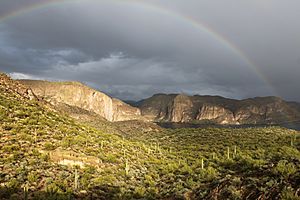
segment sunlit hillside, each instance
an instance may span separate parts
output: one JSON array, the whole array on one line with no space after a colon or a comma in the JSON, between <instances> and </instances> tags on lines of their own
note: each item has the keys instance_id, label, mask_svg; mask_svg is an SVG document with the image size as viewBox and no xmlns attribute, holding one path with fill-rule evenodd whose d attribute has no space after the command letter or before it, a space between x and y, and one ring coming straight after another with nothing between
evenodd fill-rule
<instances>
[{"instance_id":1,"label":"sunlit hillside","mask_svg":"<svg viewBox=\"0 0 300 200\"><path fill-rule=\"evenodd\" d=\"M104 132L76 121L55 111L47 103L32 99L20 92L25 87L1 74L0 97L1 122L0 193L1 199L171 199L299 199L300 163L300 137L299 132L276 127L268 128L226 129L211 128L203 129L161 129L153 131L143 131L139 132L128 127L119 132ZM116 129L120 128L120 124L110 124Z\"/></svg>"}]
</instances>

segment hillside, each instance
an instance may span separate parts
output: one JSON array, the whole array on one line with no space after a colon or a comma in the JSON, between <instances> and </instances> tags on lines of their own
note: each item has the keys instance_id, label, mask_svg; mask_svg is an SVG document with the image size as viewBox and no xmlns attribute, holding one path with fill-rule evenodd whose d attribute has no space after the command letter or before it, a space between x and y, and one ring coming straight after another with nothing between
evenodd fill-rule
<instances>
[{"instance_id":1,"label":"hillside","mask_svg":"<svg viewBox=\"0 0 300 200\"><path fill-rule=\"evenodd\" d=\"M36 95L45 100L56 106L63 104L75 107L98 114L100 116L109 121L119 121L136 120L141 118L140 111L139 109L131 106L117 99L110 97L103 93L88 87L78 82L52 82L46 81L24 80L18 80L23 84L32 89Z\"/></svg>"},{"instance_id":2,"label":"hillside","mask_svg":"<svg viewBox=\"0 0 300 200\"><path fill-rule=\"evenodd\" d=\"M293 102L287 102L277 97L259 97L250 99L240 100L229 99L217 96L201 96L197 95L193 96L189 96L177 94L158 94L136 103L136 106L141 109L142 115L155 121L166 122L190 122L199 123L208 121L219 124L279 124L289 122L299 121L300 117L300 104Z\"/></svg>"},{"instance_id":3,"label":"hillside","mask_svg":"<svg viewBox=\"0 0 300 200\"><path fill-rule=\"evenodd\" d=\"M62 115L55 111L47 103L40 100L32 93L30 89L12 80L4 74L0 74L0 113L1 117L0 126L0 156L0 199L22 199L26 196L30 199L68 199L72 197L82 199L88 196L95 199L106 199L117 194L117 187L125 187L126 175L125 165L130 168L130 173L137 173L141 166L140 162L147 159L158 159L156 155L149 156L144 152L148 145L127 140L117 134L105 133L94 128L76 122L70 118ZM137 149L141 152L138 154Z\"/></svg>"},{"instance_id":4,"label":"hillside","mask_svg":"<svg viewBox=\"0 0 300 200\"><path fill-rule=\"evenodd\" d=\"M299 199L300 165L300 132L274 127L264 128L230 129L211 128L203 129L176 129L172 130L158 129L154 126L149 127L143 122L132 122L135 126L149 128L147 131L132 130L127 122L118 122L116 126L125 128L126 132L105 132L91 126L82 124L54 110L46 103L39 99L24 86L1 74L0 79L0 176L0 199L141 199L263 199Z\"/></svg>"}]
</instances>

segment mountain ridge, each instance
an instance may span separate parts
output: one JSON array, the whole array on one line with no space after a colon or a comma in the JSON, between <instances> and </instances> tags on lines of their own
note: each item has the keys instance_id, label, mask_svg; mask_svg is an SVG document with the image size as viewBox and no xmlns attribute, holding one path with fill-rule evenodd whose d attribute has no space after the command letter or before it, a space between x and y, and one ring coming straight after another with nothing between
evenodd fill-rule
<instances>
[{"instance_id":1,"label":"mountain ridge","mask_svg":"<svg viewBox=\"0 0 300 200\"><path fill-rule=\"evenodd\" d=\"M66 104L70 106L74 106L97 114L107 120L112 122L117 121L124 121L137 120L159 122L192 123L204 123L206 122L227 125L258 124L278 124L290 122L299 121L300 117L300 103L284 101L282 98L274 96L248 98L240 100L227 98L221 96L199 95L190 96L183 94L165 94L161 93L155 94L151 97L137 102L129 101L124 102L118 99L109 96L100 91L91 88L79 82L54 82L35 80L18 80L23 84L32 89L35 94L40 98L44 99L54 105L62 104Z\"/></svg>"},{"instance_id":2,"label":"mountain ridge","mask_svg":"<svg viewBox=\"0 0 300 200\"><path fill-rule=\"evenodd\" d=\"M181 94L156 94L151 97L140 101L132 105L136 106L141 109L141 114L155 121L176 122L191 122L207 120L220 124L274 124L295 121L299 121L300 117L300 103L284 101L282 98L273 96L248 98L240 100L227 98L219 96L197 95L190 96Z\"/></svg>"},{"instance_id":3,"label":"mountain ridge","mask_svg":"<svg viewBox=\"0 0 300 200\"><path fill-rule=\"evenodd\" d=\"M53 112L43 100L30 97L28 93L29 88L0 74L0 155L0 199L132 199L212 199L216 198L221 199L258 199L264 196L273 199L291 199L281 197L290 197L296 200L299 196L299 163L300 159L299 148L300 141L299 132L278 127L234 129L213 127L193 129L157 129L158 127L136 120L133 125L137 130L132 130L131 122L109 122L95 121L97 126L91 126L61 114L60 110ZM179 96L178 100L186 100L186 96ZM86 111L77 108L79 115ZM118 124L110 129L101 126L108 126Z\"/></svg>"},{"instance_id":4,"label":"mountain ridge","mask_svg":"<svg viewBox=\"0 0 300 200\"><path fill-rule=\"evenodd\" d=\"M36 80L17 80L27 86L31 88L37 96L44 99L54 105L61 103L63 103L93 112L104 118L109 121L119 121L136 120L141 118L140 110L129 105L116 98L113 98L101 92L91 88L79 82L55 82Z\"/></svg>"}]
</instances>

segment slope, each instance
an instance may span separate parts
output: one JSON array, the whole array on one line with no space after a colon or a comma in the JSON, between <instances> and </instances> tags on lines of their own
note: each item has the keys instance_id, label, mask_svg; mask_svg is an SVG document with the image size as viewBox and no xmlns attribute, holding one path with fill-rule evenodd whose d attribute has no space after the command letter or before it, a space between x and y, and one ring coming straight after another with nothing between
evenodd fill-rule
<instances>
[{"instance_id":1,"label":"slope","mask_svg":"<svg viewBox=\"0 0 300 200\"><path fill-rule=\"evenodd\" d=\"M139 173L145 167L140 163L144 160L158 159L159 155L148 155L147 150L148 146L144 144L129 141L117 135L104 133L93 128L78 123L66 116L63 116L55 111L44 102L38 99L29 89L15 81L12 80L4 74L0 74L0 114L1 118L0 127L1 132L0 137L0 150L1 154L0 161L0 199L23 199L24 195L29 198L42 199L68 199L73 196L79 199L90 196L96 199L106 199L117 194L117 188L122 187L126 188L127 172L129 170L131 175ZM138 183L133 183L132 187ZM80 179L76 180L78 175ZM128 191L130 195L130 188Z\"/></svg>"},{"instance_id":2,"label":"slope","mask_svg":"<svg viewBox=\"0 0 300 200\"><path fill-rule=\"evenodd\" d=\"M97 114L109 121L119 121L136 120L141 118L140 111L139 109L131 106L117 99L110 97L103 93L88 87L78 82L51 82L47 81L27 80L18 80L20 82L33 90L35 94L44 99L52 104L57 106L62 103L70 106L74 106Z\"/></svg>"},{"instance_id":3,"label":"slope","mask_svg":"<svg viewBox=\"0 0 300 200\"><path fill-rule=\"evenodd\" d=\"M220 129L215 128L205 129L183 129L140 132L136 131L129 135L119 135L103 132L89 126L83 125L49 108L47 104L37 99L34 94L30 95L29 89L13 81L5 75L0 75L0 112L1 116L0 129L0 199L174 199L234 199L258 199L299 198L300 166L300 142L299 132L280 128Z\"/></svg>"}]
</instances>

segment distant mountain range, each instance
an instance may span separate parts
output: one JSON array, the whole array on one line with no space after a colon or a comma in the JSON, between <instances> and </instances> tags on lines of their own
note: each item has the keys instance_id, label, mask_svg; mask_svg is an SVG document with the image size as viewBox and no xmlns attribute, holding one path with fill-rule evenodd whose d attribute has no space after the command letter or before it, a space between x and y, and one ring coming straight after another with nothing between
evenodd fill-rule
<instances>
[{"instance_id":1,"label":"distant mountain range","mask_svg":"<svg viewBox=\"0 0 300 200\"><path fill-rule=\"evenodd\" d=\"M19 80L19 82L30 88L39 97L55 105L60 105L62 104L92 112L109 121L117 121L138 120L160 122L193 123L211 123L228 125L257 124L277 124L295 122L300 122L300 104L295 102L288 102L278 97L259 97L241 100L230 99L218 96L199 96L201 95L190 96L179 94L156 94L149 98L137 102L131 101L124 102L120 100L111 97L99 91L97 91L77 82L54 82L30 80Z\"/></svg>"},{"instance_id":2,"label":"distant mountain range","mask_svg":"<svg viewBox=\"0 0 300 200\"><path fill-rule=\"evenodd\" d=\"M132 104L140 109L143 116L153 121L170 122L191 123L210 122L218 124L233 124L237 125L242 124L278 124L288 122L295 122L300 121L300 104L295 102L288 102L278 97L259 97L242 100L238 100L230 99L218 96L202 96L198 95L192 96L188 96L180 94L156 94L149 98Z\"/></svg>"}]
</instances>

